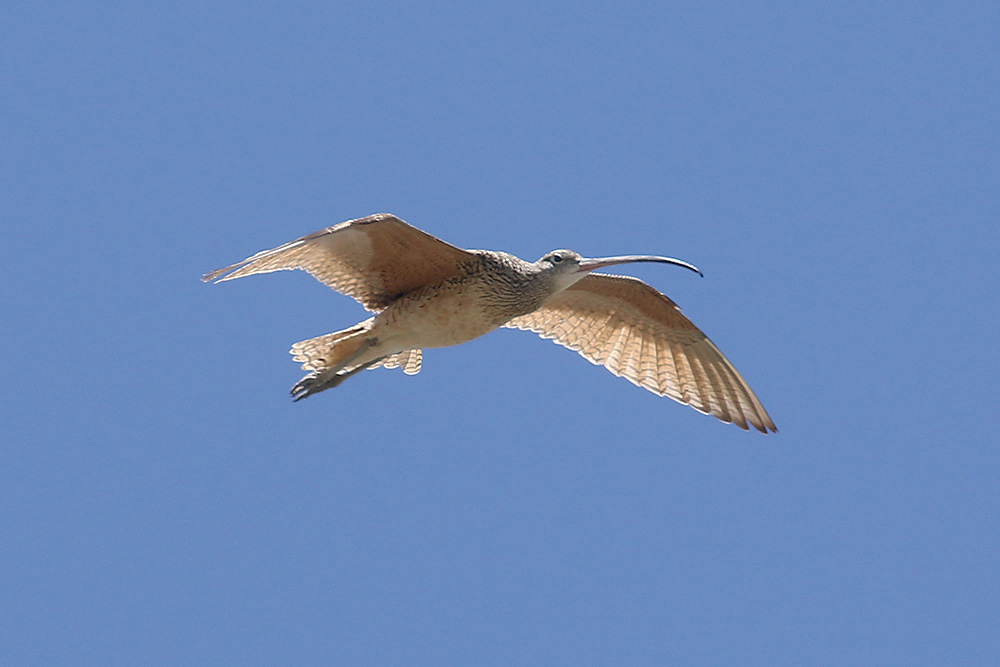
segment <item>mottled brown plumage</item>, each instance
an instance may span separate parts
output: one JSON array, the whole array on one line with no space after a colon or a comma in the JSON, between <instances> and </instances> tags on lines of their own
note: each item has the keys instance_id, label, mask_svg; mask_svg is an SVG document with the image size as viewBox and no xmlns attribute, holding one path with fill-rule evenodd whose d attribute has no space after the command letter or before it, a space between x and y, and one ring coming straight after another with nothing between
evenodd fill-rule
<instances>
[{"instance_id":1,"label":"mottled brown plumage","mask_svg":"<svg viewBox=\"0 0 1000 667\"><path fill-rule=\"evenodd\" d=\"M747 430L751 426L764 433L778 430L757 397L730 362L669 298L636 278L589 273L597 268L638 261L674 263L696 271L693 266L668 257L630 256L590 260L568 250L553 251L532 264L507 253L457 248L411 226L387 213L341 223L205 275L203 281L218 281L286 269L304 269L335 290L353 297L376 315L353 327L294 344L290 352L309 374L291 389L295 401L335 386L364 368L402 368L408 375L420 372L423 348L450 346L471 340L501 326L533 331L581 354L585 358L657 394L664 395Z\"/></svg>"},{"instance_id":2,"label":"mottled brown plumage","mask_svg":"<svg viewBox=\"0 0 1000 667\"><path fill-rule=\"evenodd\" d=\"M656 394L666 396L746 429L749 424L762 431L776 430L765 409L740 374L711 341L680 310L672 300L637 278L591 274L551 297L535 311L513 319L503 326L532 331L578 352L588 360Z\"/></svg>"},{"instance_id":3,"label":"mottled brown plumage","mask_svg":"<svg viewBox=\"0 0 1000 667\"><path fill-rule=\"evenodd\" d=\"M272 249L260 252L238 263L205 275L203 281L229 280L253 274L294 269L305 270L333 289L354 298L369 310L377 312L384 309L401 295L421 287L437 283L462 273L462 264L472 259L472 253L451 245L416 228L389 214L379 214L341 223Z\"/></svg>"}]
</instances>

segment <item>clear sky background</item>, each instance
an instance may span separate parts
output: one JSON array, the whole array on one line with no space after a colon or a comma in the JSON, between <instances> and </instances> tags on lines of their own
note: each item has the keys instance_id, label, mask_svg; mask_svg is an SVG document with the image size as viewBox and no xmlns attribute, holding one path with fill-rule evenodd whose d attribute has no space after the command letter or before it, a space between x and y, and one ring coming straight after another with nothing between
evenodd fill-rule
<instances>
[{"instance_id":1,"label":"clear sky background","mask_svg":"<svg viewBox=\"0 0 1000 667\"><path fill-rule=\"evenodd\" d=\"M0 347L0 662L7 664L997 664L1000 660L1000 445L997 434L1000 216L1000 6L995 2L882 2L212 3L5 3L0 12ZM333 390L293 405L286 392L302 374L286 352L291 343L351 325L366 316L360 306L296 271L204 286L201 274L336 222L386 210L458 246L507 250L531 260L562 246L587 254L670 254L701 266L705 279L672 266L638 265L627 269L673 297L737 365L772 413L780 434L747 433L643 390L528 332L501 331L458 348L428 351L421 374L369 371Z\"/></svg>"}]
</instances>

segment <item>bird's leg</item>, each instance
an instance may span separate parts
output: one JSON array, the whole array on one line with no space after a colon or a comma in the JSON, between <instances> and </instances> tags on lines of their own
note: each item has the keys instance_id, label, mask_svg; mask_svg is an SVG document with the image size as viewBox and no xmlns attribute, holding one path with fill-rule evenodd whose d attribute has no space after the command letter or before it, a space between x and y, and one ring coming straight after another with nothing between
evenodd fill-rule
<instances>
[{"instance_id":1,"label":"bird's leg","mask_svg":"<svg viewBox=\"0 0 1000 667\"><path fill-rule=\"evenodd\" d=\"M320 371L315 371L306 376L293 386L291 393L293 400L297 401L330 388L336 387L348 378L360 371L370 367L382 360L384 357L364 362L356 367L346 371L344 370L379 342L377 338L372 338L360 341L360 346L335 365Z\"/></svg>"},{"instance_id":2,"label":"bird's leg","mask_svg":"<svg viewBox=\"0 0 1000 667\"><path fill-rule=\"evenodd\" d=\"M348 371L337 374L327 375L324 381L323 376L327 373L311 373L298 382L290 391L294 401L298 401L311 395L337 386L353 375L374 365L379 362L381 358L358 366Z\"/></svg>"}]
</instances>

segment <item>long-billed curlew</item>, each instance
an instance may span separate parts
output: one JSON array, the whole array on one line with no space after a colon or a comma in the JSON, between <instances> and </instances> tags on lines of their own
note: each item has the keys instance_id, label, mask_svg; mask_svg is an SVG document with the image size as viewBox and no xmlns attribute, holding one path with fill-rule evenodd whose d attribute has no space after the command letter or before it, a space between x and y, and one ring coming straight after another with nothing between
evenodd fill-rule
<instances>
[{"instance_id":1,"label":"long-billed curlew","mask_svg":"<svg viewBox=\"0 0 1000 667\"><path fill-rule=\"evenodd\" d=\"M729 360L681 311L671 299L636 278L590 273L598 268L633 262L658 262L674 264L701 273L696 267L677 259L654 256L627 256L587 259L570 250L556 250L531 263L504 252L460 249L405 223L393 215L379 214L337 224L203 276L205 283L282 270L303 269L333 289L352 297L376 315L350 328L294 344L290 351L309 373L290 390L295 401L336 386L365 368L401 368L410 375L420 371L423 348L445 347L467 342L500 327L530 330L571 349L637 385L748 430L749 424L764 433L778 430L755 394Z\"/></svg>"}]
</instances>

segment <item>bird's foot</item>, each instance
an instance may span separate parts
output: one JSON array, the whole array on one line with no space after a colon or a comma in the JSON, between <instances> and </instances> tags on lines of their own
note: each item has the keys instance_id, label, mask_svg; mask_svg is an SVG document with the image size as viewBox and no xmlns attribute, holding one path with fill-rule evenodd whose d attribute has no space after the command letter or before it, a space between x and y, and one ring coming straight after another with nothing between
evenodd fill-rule
<instances>
[{"instance_id":1,"label":"bird's foot","mask_svg":"<svg viewBox=\"0 0 1000 667\"><path fill-rule=\"evenodd\" d=\"M382 359L377 359L348 370L332 373L330 371L314 372L304 377L293 386L290 393L295 402L317 393L337 386L353 375L374 365Z\"/></svg>"}]
</instances>

